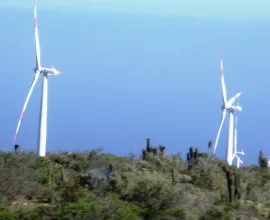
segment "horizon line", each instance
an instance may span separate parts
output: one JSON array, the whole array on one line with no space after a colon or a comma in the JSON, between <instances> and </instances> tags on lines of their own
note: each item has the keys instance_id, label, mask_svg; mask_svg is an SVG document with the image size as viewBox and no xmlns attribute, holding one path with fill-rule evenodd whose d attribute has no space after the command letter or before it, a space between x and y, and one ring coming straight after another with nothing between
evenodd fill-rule
<instances>
[{"instance_id":1,"label":"horizon line","mask_svg":"<svg viewBox=\"0 0 270 220\"><path fill-rule=\"evenodd\" d=\"M154 17L156 17L168 19L178 19L197 21L220 22L241 22L245 23L252 22L258 22L269 23L270 21L270 17L268 18L258 17L260 18L248 17L250 18L242 17L207 17L203 16L201 17L192 15L188 15L173 13L165 13L167 12L162 13L156 12L136 11L108 10L98 10L86 8L82 9L78 8L77 9L71 8L65 8L61 9L53 8L40 8L42 9L38 9L38 11L43 12L49 12L47 11L54 12L56 11L71 14L88 14L90 13L96 15L96 14L117 15L141 16ZM31 7L9 6L1 6L0 4L0 10L4 9L11 10L15 9L16 10L29 11L33 9Z\"/></svg>"}]
</instances>

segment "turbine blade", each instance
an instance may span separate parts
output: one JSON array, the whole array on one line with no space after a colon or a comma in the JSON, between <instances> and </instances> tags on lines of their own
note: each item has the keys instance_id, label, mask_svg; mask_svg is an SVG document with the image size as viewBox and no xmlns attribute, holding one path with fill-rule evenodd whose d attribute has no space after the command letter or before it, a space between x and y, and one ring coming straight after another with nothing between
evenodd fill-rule
<instances>
[{"instance_id":1,"label":"turbine blade","mask_svg":"<svg viewBox=\"0 0 270 220\"><path fill-rule=\"evenodd\" d=\"M233 104L236 100L242 93L243 92L240 92L238 93L230 99L227 103L227 107L229 107L233 105Z\"/></svg>"},{"instance_id":2,"label":"turbine blade","mask_svg":"<svg viewBox=\"0 0 270 220\"><path fill-rule=\"evenodd\" d=\"M220 66L221 82L222 88L222 92L223 104L225 105L227 102L227 94L226 90L224 77L223 70L223 62L221 57Z\"/></svg>"},{"instance_id":3,"label":"turbine blade","mask_svg":"<svg viewBox=\"0 0 270 220\"><path fill-rule=\"evenodd\" d=\"M240 163L244 164L243 163L243 162L240 158L239 156L239 159Z\"/></svg>"},{"instance_id":4,"label":"turbine blade","mask_svg":"<svg viewBox=\"0 0 270 220\"><path fill-rule=\"evenodd\" d=\"M17 136L20 126L22 119L28 103L34 87L39 77L39 71L37 71L34 77L31 87L29 91L25 102L22 110L18 124L16 130L16 132L14 136L14 143L15 143Z\"/></svg>"},{"instance_id":5,"label":"turbine blade","mask_svg":"<svg viewBox=\"0 0 270 220\"><path fill-rule=\"evenodd\" d=\"M40 45L38 33L37 17L36 2L36 0L34 0L34 20L35 36L35 41L36 57L36 68L40 69L41 65L40 60Z\"/></svg>"},{"instance_id":6,"label":"turbine blade","mask_svg":"<svg viewBox=\"0 0 270 220\"><path fill-rule=\"evenodd\" d=\"M223 110L222 115L221 121L220 124L217 135L214 148L213 153L214 154L215 154L217 145L218 143L219 138L223 123L225 119L227 111L226 113L226 110Z\"/></svg>"}]
</instances>

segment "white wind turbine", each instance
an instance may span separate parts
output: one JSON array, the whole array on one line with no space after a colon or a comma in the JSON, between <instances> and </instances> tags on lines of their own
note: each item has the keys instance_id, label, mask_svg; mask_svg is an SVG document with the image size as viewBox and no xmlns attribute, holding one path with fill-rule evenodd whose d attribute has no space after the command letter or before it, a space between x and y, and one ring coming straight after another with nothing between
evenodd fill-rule
<instances>
[{"instance_id":1,"label":"white wind turbine","mask_svg":"<svg viewBox=\"0 0 270 220\"><path fill-rule=\"evenodd\" d=\"M47 126L47 115L48 93L48 76L51 75L58 75L62 73L55 68L53 64L51 68L45 68L41 66L40 55L40 46L38 32L37 19L36 4L36 0L34 0L34 19L35 39L36 61L36 65L34 69L35 74L34 78L22 110L14 138L14 144L16 141L16 139L22 119L26 108L34 87L40 75L42 75L43 81L42 90L42 94L40 108L39 133L38 131L38 152L39 156L44 157L46 154L46 148Z\"/></svg>"},{"instance_id":2,"label":"white wind turbine","mask_svg":"<svg viewBox=\"0 0 270 220\"><path fill-rule=\"evenodd\" d=\"M223 62L221 57L220 66L221 79L222 91L223 104L221 107L222 111L222 115L221 120L216 139L213 152L213 155L215 155L218 142L223 123L225 119L227 111L229 111L229 117L230 115L229 123L229 127L228 142L226 156L227 163L232 166L233 146L233 135L234 115L234 111L242 111L242 108L238 103L237 106L233 106L233 105L236 100L242 93L242 92L237 93L237 94L227 101L227 95L223 71Z\"/></svg>"},{"instance_id":3,"label":"white wind turbine","mask_svg":"<svg viewBox=\"0 0 270 220\"><path fill-rule=\"evenodd\" d=\"M244 164L243 163L243 162L240 158L238 154L240 154L244 156L245 155L243 150L240 152L237 151L237 125L238 127L237 122L237 117L235 118L235 122L234 137L234 150L233 159L236 158L237 164L237 168L241 167L240 166L240 163Z\"/></svg>"}]
</instances>

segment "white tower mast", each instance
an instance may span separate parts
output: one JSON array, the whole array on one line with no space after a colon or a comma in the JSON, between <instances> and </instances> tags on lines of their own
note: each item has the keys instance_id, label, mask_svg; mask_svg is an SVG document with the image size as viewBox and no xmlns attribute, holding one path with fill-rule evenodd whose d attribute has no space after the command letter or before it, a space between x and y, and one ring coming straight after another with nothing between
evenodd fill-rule
<instances>
[{"instance_id":1,"label":"white tower mast","mask_svg":"<svg viewBox=\"0 0 270 220\"><path fill-rule=\"evenodd\" d=\"M45 157L46 153L46 148L47 130L47 118L48 100L48 79L46 74L43 74L42 96L41 98L40 111L39 129L38 140L38 152L39 156L44 157Z\"/></svg>"}]
</instances>

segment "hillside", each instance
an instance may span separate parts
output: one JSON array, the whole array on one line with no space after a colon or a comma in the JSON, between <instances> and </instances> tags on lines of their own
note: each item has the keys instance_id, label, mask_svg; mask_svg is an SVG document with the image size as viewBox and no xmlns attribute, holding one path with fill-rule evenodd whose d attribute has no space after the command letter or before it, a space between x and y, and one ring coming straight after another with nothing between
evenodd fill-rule
<instances>
[{"instance_id":1,"label":"hillside","mask_svg":"<svg viewBox=\"0 0 270 220\"><path fill-rule=\"evenodd\" d=\"M197 149L190 148L187 152L183 152L183 158L178 154L167 156L165 146L151 147L148 139L146 148L142 150L142 154L139 159L132 154L128 157L120 157L102 152L100 149L82 153L68 153L50 154L45 158L37 158L35 154L30 152L19 152L18 149L13 153L0 152L0 219L6 220L17 219L59 219L74 220L78 219L109 220L141 220L145 219L166 220L182 219L187 220L213 220L222 219L227 220L234 219L241 220L270 219L270 174L261 153L260 158L260 166L251 166L238 169L234 166L230 167L226 165L224 161L209 159L207 153L199 153Z\"/></svg>"}]
</instances>

